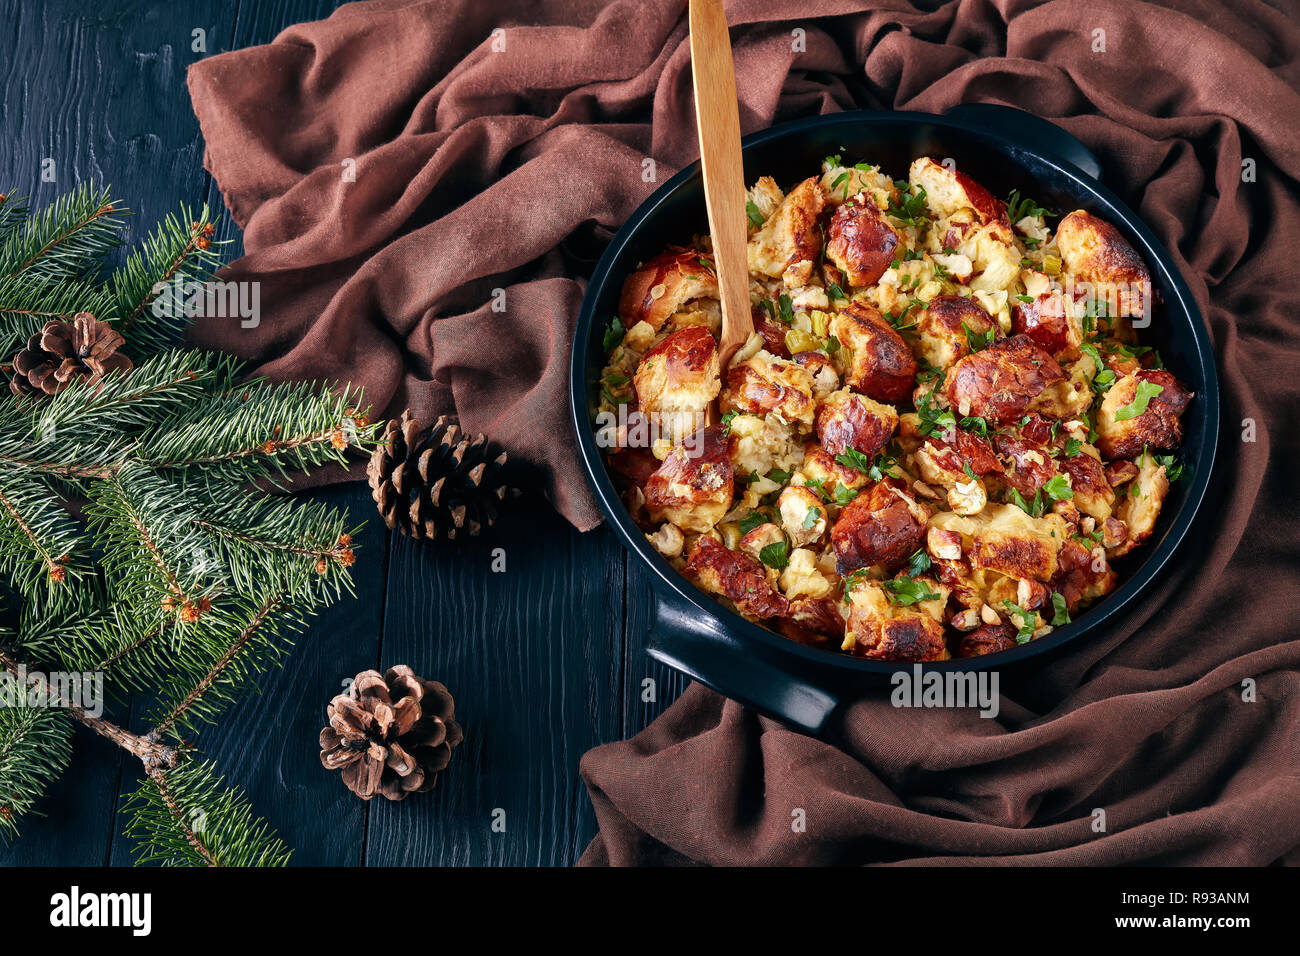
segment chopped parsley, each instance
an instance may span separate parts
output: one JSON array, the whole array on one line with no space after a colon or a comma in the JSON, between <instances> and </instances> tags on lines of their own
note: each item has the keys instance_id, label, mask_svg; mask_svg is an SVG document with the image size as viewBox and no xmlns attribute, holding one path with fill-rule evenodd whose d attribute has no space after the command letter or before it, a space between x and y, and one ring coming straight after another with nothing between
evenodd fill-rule
<instances>
[{"instance_id":1,"label":"chopped parsley","mask_svg":"<svg viewBox=\"0 0 1300 956\"><path fill-rule=\"evenodd\" d=\"M779 316L780 320L788 325L792 325L793 321L793 315L792 302L788 294L783 292L778 296Z\"/></svg>"},{"instance_id":2,"label":"chopped parsley","mask_svg":"<svg viewBox=\"0 0 1300 956\"><path fill-rule=\"evenodd\" d=\"M808 506L802 526L804 530L811 530L817 523L820 518L820 511L816 507Z\"/></svg>"},{"instance_id":3,"label":"chopped parsley","mask_svg":"<svg viewBox=\"0 0 1300 956\"><path fill-rule=\"evenodd\" d=\"M985 438L987 438L989 433L989 424L985 418L976 416L968 416L961 419L958 424L962 429Z\"/></svg>"},{"instance_id":4,"label":"chopped parsley","mask_svg":"<svg viewBox=\"0 0 1300 956\"><path fill-rule=\"evenodd\" d=\"M891 602L904 606L909 606L922 601L928 601L940 598L940 594L931 591L923 580L908 577L888 580L881 582Z\"/></svg>"},{"instance_id":5,"label":"chopped parsley","mask_svg":"<svg viewBox=\"0 0 1300 956\"><path fill-rule=\"evenodd\" d=\"M1184 471L1184 467L1183 463L1179 461L1176 455L1171 454L1162 456L1155 456L1155 461L1160 465L1164 466L1167 479L1171 482L1176 482L1181 478Z\"/></svg>"},{"instance_id":6,"label":"chopped parsley","mask_svg":"<svg viewBox=\"0 0 1300 956\"><path fill-rule=\"evenodd\" d=\"M916 327L916 322L905 322L906 317L913 307L921 301L913 298L901 311L896 314L892 312L884 312L883 316L895 330L900 331L911 329Z\"/></svg>"},{"instance_id":7,"label":"chopped parsley","mask_svg":"<svg viewBox=\"0 0 1300 956\"><path fill-rule=\"evenodd\" d=\"M1099 394L1105 393L1116 380L1116 375L1114 371L1106 366L1096 346L1090 343L1085 343L1080 346L1081 351L1094 360L1096 371L1091 381L1092 388Z\"/></svg>"},{"instance_id":8,"label":"chopped parsley","mask_svg":"<svg viewBox=\"0 0 1300 956\"><path fill-rule=\"evenodd\" d=\"M1013 488L1010 492L1011 501L1032 517L1041 517L1044 512L1043 492L1041 488L1036 492L1032 500L1026 501L1019 491Z\"/></svg>"},{"instance_id":9,"label":"chopped parsley","mask_svg":"<svg viewBox=\"0 0 1300 956\"><path fill-rule=\"evenodd\" d=\"M774 468L768 473L766 477L778 484L783 484L788 481L792 477L792 473L781 469Z\"/></svg>"},{"instance_id":10,"label":"chopped parsley","mask_svg":"<svg viewBox=\"0 0 1300 956\"><path fill-rule=\"evenodd\" d=\"M1073 492L1068 478L1063 474L1057 474L1040 488L1041 492L1054 501L1067 500L1073 498Z\"/></svg>"},{"instance_id":11,"label":"chopped parsley","mask_svg":"<svg viewBox=\"0 0 1300 956\"><path fill-rule=\"evenodd\" d=\"M847 170L841 173L832 181L830 189L832 192L843 185L842 196L844 200L848 200L848 192L850 176L850 172Z\"/></svg>"},{"instance_id":12,"label":"chopped parsley","mask_svg":"<svg viewBox=\"0 0 1300 956\"><path fill-rule=\"evenodd\" d=\"M1032 638L1036 616L1032 613L1027 611L1008 599L1002 602L1009 616L1018 615L1023 623L1019 626L1016 639L1018 644L1025 644ZM1015 626L1015 621L1011 619L1010 623Z\"/></svg>"},{"instance_id":13,"label":"chopped parsley","mask_svg":"<svg viewBox=\"0 0 1300 956\"><path fill-rule=\"evenodd\" d=\"M1055 613L1051 621L1052 626L1058 626L1070 623L1071 621L1066 600L1064 596L1059 592L1053 592L1052 597L1052 602Z\"/></svg>"},{"instance_id":14,"label":"chopped parsley","mask_svg":"<svg viewBox=\"0 0 1300 956\"><path fill-rule=\"evenodd\" d=\"M924 548L920 548L912 554L909 559L908 576L915 577L930 569L932 564L930 557Z\"/></svg>"},{"instance_id":15,"label":"chopped parsley","mask_svg":"<svg viewBox=\"0 0 1300 956\"><path fill-rule=\"evenodd\" d=\"M917 358L918 370L916 377L916 381L918 385L927 383L940 377L943 373L942 369L932 365L923 357Z\"/></svg>"},{"instance_id":16,"label":"chopped parsley","mask_svg":"<svg viewBox=\"0 0 1300 956\"><path fill-rule=\"evenodd\" d=\"M837 506L843 507L850 503L857 497L859 492L857 490L849 488L841 483L837 483L832 498L834 502Z\"/></svg>"},{"instance_id":17,"label":"chopped parsley","mask_svg":"<svg viewBox=\"0 0 1300 956\"><path fill-rule=\"evenodd\" d=\"M872 460L857 449L850 447L835 457L836 462L846 467L855 469L863 473L869 472L872 467Z\"/></svg>"},{"instance_id":18,"label":"chopped parsley","mask_svg":"<svg viewBox=\"0 0 1300 956\"><path fill-rule=\"evenodd\" d=\"M847 448L844 453L836 456L836 462L846 467L852 468L868 476L872 481L880 481L897 462L897 458L880 453L874 459L868 459L866 455L853 448Z\"/></svg>"},{"instance_id":19,"label":"chopped parsley","mask_svg":"<svg viewBox=\"0 0 1300 956\"><path fill-rule=\"evenodd\" d=\"M848 296L840 286L836 283L831 283L827 290L829 296L835 299L842 300L847 300Z\"/></svg>"},{"instance_id":20,"label":"chopped parsley","mask_svg":"<svg viewBox=\"0 0 1300 956\"><path fill-rule=\"evenodd\" d=\"M906 225L919 227L924 222L926 208L925 203L926 193L924 188L919 185L913 188L906 181L898 180L894 184L900 195L900 200L890 199L886 211L889 216Z\"/></svg>"},{"instance_id":21,"label":"chopped parsley","mask_svg":"<svg viewBox=\"0 0 1300 956\"><path fill-rule=\"evenodd\" d=\"M742 535L746 535L769 521L769 517L762 511L754 510L739 521L739 530Z\"/></svg>"},{"instance_id":22,"label":"chopped parsley","mask_svg":"<svg viewBox=\"0 0 1300 956\"><path fill-rule=\"evenodd\" d=\"M721 423L723 427L723 436L729 436L732 422L739 412L733 409L724 414L721 418Z\"/></svg>"},{"instance_id":23,"label":"chopped parsley","mask_svg":"<svg viewBox=\"0 0 1300 956\"><path fill-rule=\"evenodd\" d=\"M754 227L761 227L765 221L765 217L762 212L752 200L747 200L746 205L746 211L749 223Z\"/></svg>"},{"instance_id":24,"label":"chopped parsley","mask_svg":"<svg viewBox=\"0 0 1300 956\"><path fill-rule=\"evenodd\" d=\"M827 340L826 351L828 355L832 355L839 351L841 347L841 344L835 335L830 335Z\"/></svg>"},{"instance_id":25,"label":"chopped parsley","mask_svg":"<svg viewBox=\"0 0 1300 956\"><path fill-rule=\"evenodd\" d=\"M928 436L936 432L943 432L957 426L955 415L951 410L938 410L933 403L933 392L920 397L915 403L921 422L917 431L923 436Z\"/></svg>"},{"instance_id":26,"label":"chopped parsley","mask_svg":"<svg viewBox=\"0 0 1300 956\"><path fill-rule=\"evenodd\" d=\"M972 330L963 319L962 324L962 328L972 352L978 352L988 347L993 343L995 332L995 327L991 326L987 331L982 333Z\"/></svg>"},{"instance_id":27,"label":"chopped parsley","mask_svg":"<svg viewBox=\"0 0 1300 956\"><path fill-rule=\"evenodd\" d=\"M1009 219L1013 224L1025 218L1044 218L1051 217L1055 218L1055 214L1038 205L1028 197L1021 197L1019 190L1012 190L1006 200Z\"/></svg>"},{"instance_id":28,"label":"chopped parsley","mask_svg":"<svg viewBox=\"0 0 1300 956\"><path fill-rule=\"evenodd\" d=\"M759 558L762 563L777 570L781 570L788 566L789 560L789 547L787 542L783 540L771 543L760 550Z\"/></svg>"},{"instance_id":29,"label":"chopped parsley","mask_svg":"<svg viewBox=\"0 0 1300 956\"><path fill-rule=\"evenodd\" d=\"M623 340L625 333L625 329L621 320L618 316L614 316L605 330L603 336L603 345L606 352L610 351Z\"/></svg>"},{"instance_id":30,"label":"chopped parsley","mask_svg":"<svg viewBox=\"0 0 1300 956\"><path fill-rule=\"evenodd\" d=\"M1065 443L1064 452L1065 457L1070 458L1078 456L1081 452L1081 443L1073 437L1069 437Z\"/></svg>"},{"instance_id":31,"label":"chopped parsley","mask_svg":"<svg viewBox=\"0 0 1300 956\"><path fill-rule=\"evenodd\" d=\"M1138 382L1136 386L1134 399L1131 403L1120 408L1116 413L1115 417L1117 421L1122 421L1132 419L1146 412L1151 399L1163 393L1163 386L1152 382L1143 380Z\"/></svg>"}]
</instances>

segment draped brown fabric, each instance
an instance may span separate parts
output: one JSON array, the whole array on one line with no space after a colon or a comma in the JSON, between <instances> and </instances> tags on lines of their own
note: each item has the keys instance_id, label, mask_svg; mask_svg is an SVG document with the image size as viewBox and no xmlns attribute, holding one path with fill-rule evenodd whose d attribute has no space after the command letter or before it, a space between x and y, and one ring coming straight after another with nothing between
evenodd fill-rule
<instances>
[{"instance_id":1,"label":"draped brown fabric","mask_svg":"<svg viewBox=\"0 0 1300 956\"><path fill-rule=\"evenodd\" d=\"M582 762L602 830L584 862L791 863L795 862L1262 863L1300 861L1300 669L1297 489L1285 466L1296 459L1300 406L1300 187L1300 31L1295 3L1265 3L967 0L949 5L821 0L729 1L744 131L799 115L863 106L940 112L960 102L1004 102L1056 121L1099 155L1108 181L1164 240L1204 312L1219 360L1225 422L1212 496L1181 557L1114 629L1005 687L998 719L963 710L895 710L880 693L852 705L838 747L797 735L695 685L638 738L595 749ZM456 411L467 429L487 432L548 470L554 502L581 529L600 520L576 460L565 408L566 359L583 282L601 243L658 184L696 155L683 2L375 0L343 7L326 21L289 28L271 45L208 58L191 68L190 88L207 143L207 162L245 236L247 253L229 272L262 283L261 325L205 324L196 339L244 355L274 377L354 380L379 410ZM643 179L646 157L656 160L656 182Z\"/></svg>"}]
</instances>

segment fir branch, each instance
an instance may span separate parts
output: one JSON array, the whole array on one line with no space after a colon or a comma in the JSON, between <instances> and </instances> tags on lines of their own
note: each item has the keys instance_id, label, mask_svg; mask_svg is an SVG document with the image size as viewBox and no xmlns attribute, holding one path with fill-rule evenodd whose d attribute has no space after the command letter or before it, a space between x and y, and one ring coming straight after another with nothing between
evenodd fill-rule
<instances>
[{"instance_id":1,"label":"fir branch","mask_svg":"<svg viewBox=\"0 0 1300 956\"><path fill-rule=\"evenodd\" d=\"M106 690L114 697L121 700L127 691L147 692L174 669L185 669L192 674L202 674L207 658L186 650L184 643L172 644L168 619L160 617L156 607L147 609L106 600L99 587L89 583L78 590L77 601L49 612L34 601L24 606L14 647L24 658L70 672L104 673Z\"/></svg>"},{"instance_id":2,"label":"fir branch","mask_svg":"<svg viewBox=\"0 0 1300 956\"><path fill-rule=\"evenodd\" d=\"M63 278L48 282L34 281L23 275L0 278L0 360L7 361L51 320L71 321L77 313L84 311L100 316L111 313L113 299L102 284L75 278Z\"/></svg>"},{"instance_id":3,"label":"fir branch","mask_svg":"<svg viewBox=\"0 0 1300 956\"><path fill-rule=\"evenodd\" d=\"M122 269L113 278L113 295L119 320L115 325L131 344L132 350L144 354L178 346L190 321L186 313L185 286L209 282L221 262L220 250L227 242L211 240L215 224L205 203L193 219L188 207L182 206L180 216L168 215L128 258ZM174 295L177 285L182 289L182 296Z\"/></svg>"},{"instance_id":4,"label":"fir branch","mask_svg":"<svg viewBox=\"0 0 1300 956\"><path fill-rule=\"evenodd\" d=\"M183 499L176 498L173 488L135 463L129 463L111 477L96 484L86 511L99 546L104 553L101 564L117 585L116 598L154 606L186 623L193 623L209 610L211 598L219 591L224 571L217 556L204 546L205 541Z\"/></svg>"},{"instance_id":5,"label":"fir branch","mask_svg":"<svg viewBox=\"0 0 1300 956\"><path fill-rule=\"evenodd\" d=\"M30 211L25 197L15 193L11 189L0 193L0 245L8 241L19 228L29 219Z\"/></svg>"},{"instance_id":6,"label":"fir branch","mask_svg":"<svg viewBox=\"0 0 1300 956\"><path fill-rule=\"evenodd\" d=\"M349 448L367 451L373 447L378 426L370 423L364 411L358 411L362 395L348 386L335 394L311 383L270 384L252 380L209 406L161 423L155 431L141 437L136 455L153 469L198 470L204 480L243 483L274 476L287 477L290 470L309 470L331 462L346 464Z\"/></svg>"},{"instance_id":7,"label":"fir branch","mask_svg":"<svg viewBox=\"0 0 1300 956\"><path fill-rule=\"evenodd\" d=\"M357 528L349 529L345 512L319 504L249 492L246 486L206 484L187 489L194 499L198 525L207 533L214 549L218 551L237 591L247 593L276 589L295 594L297 603L312 605L319 599L332 600L343 590L351 591L351 580L347 570L356 559L351 540Z\"/></svg>"},{"instance_id":8,"label":"fir branch","mask_svg":"<svg viewBox=\"0 0 1300 956\"><path fill-rule=\"evenodd\" d=\"M267 864L286 862L288 852L236 792L224 791L207 767L187 757L175 733L212 719L287 650L289 636L318 607L352 588L348 567L354 559L344 514L321 505L266 498L264 482L373 448L377 426L370 424L351 389L336 393L308 384L239 383L240 365L232 358L176 350L193 303L192 293L218 263L208 211L171 217L154 230L107 284L99 281L105 255L117 243L117 210L103 192L87 186L30 218L20 200L0 195L0 345L11 353L47 322L88 311L118 328L136 367L95 382L76 381L54 396L0 397L0 584L24 598L12 652L71 671L105 674L109 694L136 691L155 696L156 728L140 736L59 700L38 719L76 720L143 761L145 786L128 801L129 831L143 836L143 859L168 863ZM14 788L28 803L2 803L7 786L0 766L0 830L45 787ZM41 728L5 733L0 724L0 749L23 739L49 736ZM35 782L48 767L25 755L19 771ZM0 664L17 660L0 647ZM71 502L89 496L84 510Z\"/></svg>"},{"instance_id":9,"label":"fir branch","mask_svg":"<svg viewBox=\"0 0 1300 956\"><path fill-rule=\"evenodd\" d=\"M208 402L214 390L234 377L240 364L234 357L196 351L173 351L149 358L128 374L115 372L94 383L83 380L76 381L36 408L33 419L35 433L56 438L62 432L79 447L105 433L133 433L155 424L159 419Z\"/></svg>"},{"instance_id":10,"label":"fir branch","mask_svg":"<svg viewBox=\"0 0 1300 956\"><path fill-rule=\"evenodd\" d=\"M19 834L18 819L30 811L51 784L61 776L70 761L72 725L65 713L46 707L0 706L0 835L14 838Z\"/></svg>"},{"instance_id":11,"label":"fir branch","mask_svg":"<svg viewBox=\"0 0 1300 956\"><path fill-rule=\"evenodd\" d=\"M174 351L150 358L126 375L114 372L97 382L76 381L51 398L37 402L25 401L9 395L0 400L0 467L77 479L106 478L119 471L135 444L134 437L171 415L188 415L194 407L204 407L237 376L240 362L232 357L194 351Z\"/></svg>"},{"instance_id":12,"label":"fir branch","mask_svg":"<svg viewBox=\"0 0 1300 956\"><path fill-rule=\"evenodd\" d=\"M0 277L21 276L29 282L53 282L63 279L94 279L100 274L106 255L120 244L121 211L114 206L108 190L88 181L57 200L39 213L26 219L21 227L11 231L0 247Z\"/></svg>"},{"instance_id":13,"label":"fir branch","mask_svg":"<svg viewBox=\"0 0 1300 956\"><path fill-rule=\"evenodd\" d=\"M245 603L240 609L244 621L238 631L212 658L206 671L197 681L170 680L159 690L158 718L155 729L159 735L171 735L179 727L196 728L199 723L212 721L234 699L235 693L263 671L270 662L283 656L288 646L287 633L301 626L300 608L289 604L283 592L275 592L255 605ZM213 610L213 614L228 618L238 617L238 612L224 606Z\"/></svg>"},{"instance_id":14,"label":"fir branch","mask_svg":"<svg viewBox=\"0 0 1300 956\"><path fill-rule=\"evenodd\" d=\"M65 592L85 571L82 555L85 543L78 525L68 514L44 482L33 477L0 470L0 575L10 580L17 589L25 593L42 592Z\"/></svg>"},{"instance_id":15,"label":"fir branch","mask_svg":"<svg viewBox=\"0 0 1300 956\"><path fill-rule=\"evenodd\" d=\"M158 734L154 732L141 736L133 734L105 719L89 715L81 706L61 696L50 684L43 674L26 667L6 652L0 650L0 670L15 676L26 671L27 692L34 693L40 707L69 715L88 728L136 756L148 770L169 768L176 765L180 753L175 746L160 741Z\"/></svg>"},{"instance_id":16,"label":"fir branch","mask_svg":"<svg viewBox=\"0 0 1300 956\"><path fill-rule=\"evenodd\" d=\"M141 840L139 862L189 866L284 866L292 854L266 822L256 817L241 790L224 788L210 763L204 762L188 752L176 769L152 771L122 808L132 816L126 833Z\"/></svg>"}]
</instances>

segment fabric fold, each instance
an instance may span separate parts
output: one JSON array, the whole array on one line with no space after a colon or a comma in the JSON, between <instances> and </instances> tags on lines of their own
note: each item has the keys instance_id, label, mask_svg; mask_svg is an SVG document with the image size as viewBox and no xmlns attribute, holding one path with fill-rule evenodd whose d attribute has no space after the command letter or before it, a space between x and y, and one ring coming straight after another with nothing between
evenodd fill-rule
<instances>
[{"instance_id":1,"label":"fabric fold","mask_svg":"<svg viewBox=\"0 0 1300 956\"><path fill-rule=\"evenodd\" d=\"M1300 841L1300 647L1295 544L1300 526L1288 464L1297 458L1300 243L1300 26L1266 3L967 0L938 7L906 0L736 0L728 3L744 132L802 115L865 107L939 112L965 101L1017 105L1063 126L1099 155L1106 181L1163 239L1203 311L1220 363L1224 426L1212 495L1180 558L1115 627L1005 687L1000 718L988 722L971 713L897 710L872 693L848 709L838 746L800 736L694 685L640 736L591 751L581 765L601 827L584 863L1296 863ZM421 419L448 411L544 468L554 503L581 530L601 518L578 464L567 412L568 348L585 281L604 242L660 182L696 156L684 0L544 0L524 7L462 0L374 0L342 6L329 20L290 27L270 45L209 57L190 68L189 87L207 145L206 163L244 235L246 252L226 278L261 282L262 322L253 330L213 321L194 329L196 342L236 353L273 378L350 380L364 387L378 414L411 407Z\"/></svg>"}]
</instances>

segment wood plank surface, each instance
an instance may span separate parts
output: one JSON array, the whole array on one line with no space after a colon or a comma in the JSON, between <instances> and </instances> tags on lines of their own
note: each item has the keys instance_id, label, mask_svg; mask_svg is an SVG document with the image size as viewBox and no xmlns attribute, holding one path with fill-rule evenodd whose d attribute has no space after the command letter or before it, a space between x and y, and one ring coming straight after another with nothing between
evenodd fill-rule
<instances>
[{"instance_id":1,"label":"wood plank surface","mask_svg":"<svg viewBox=\"0 0 1300 956\"><path fill-rule=\"evenodd\" d=\"M508 518L487 537L458 548L414 542L385 530L363 484L312 492L369 523L358 540L357 600L345 599L315 620L257 692L238 702L219 725L202 730L196 742L293 847L298 865L567 865L575 861L595 833L594 815L577 771L581 755L592 746L637 732L681 692L683 680L642 653L654 608L648 580L606 528L581 536L545 505ZM115 196L137 212L132 225L144 230L183 201L222 203L202 165L203 145L184 85L186 67L203 55L266 42L292 23L325 17L339 4L326 0L189 0L182 4L0 0L0 80L0 189L17 189L40 205L87 177L113 184ZM396 804L360 802L319 765L316 741L329 697L360 668L406 663L452 689L467 736L435 791ZM83 731L75 739L73 765L12 846L0 846L0 865L129 865L133 857L117 807L138 782L138 770L108 744ZM203 30L207 53L193 52L194 30ZM218 235L238 242L239 232L227 219ZM504 548L505 571L492 570L495 548ZM55 182L41 181L43 160L52 160ZM643 701L645 679L654 680L653 701Z\"/></svg>"}]
</instances>

